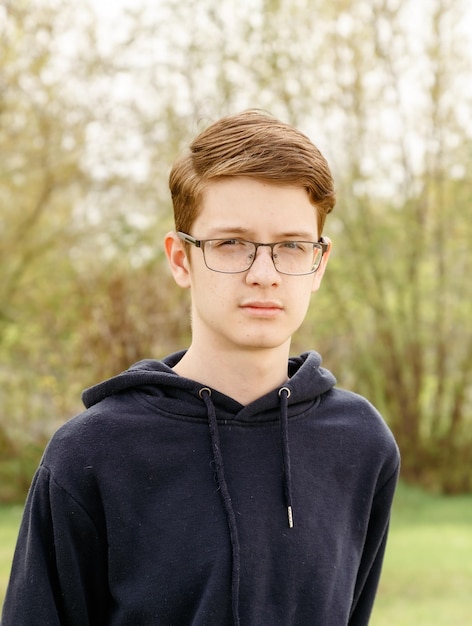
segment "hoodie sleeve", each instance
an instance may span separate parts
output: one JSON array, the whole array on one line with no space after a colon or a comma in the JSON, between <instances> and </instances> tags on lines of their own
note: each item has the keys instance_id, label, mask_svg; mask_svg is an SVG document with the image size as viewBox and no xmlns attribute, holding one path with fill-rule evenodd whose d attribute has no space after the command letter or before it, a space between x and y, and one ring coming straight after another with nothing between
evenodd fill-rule
<instances>
[{"instance_id":1,"label":"hoodie sleeve","mask_svg":"<svg viewBox=\"0 0 472 626\"><path fill-rule=\"evenodd\" d=\"M35 476L28 497L21 525L3 611L2 626L34 626L38 624L78 626L92 626L106 623L107 598L106 571L106 556L100 536L91 519L78 502L55 481L46 467L41 466Z\"/></svg>"},{"instance_id":2,"label":"hoodie sleeve","mask_svg":"<svg viewBox=\"0 0 472 626\"><path fill-rule=\"evenodd\" d=\"M349 621L349 626L367 626L373 606L380 577L387 540L389 526L391 507L397 482L399 470L399 465L397 465L395 472L376 494L374 498L366 539L356 582L351 614Z\"/></svg>"}]
</instances>

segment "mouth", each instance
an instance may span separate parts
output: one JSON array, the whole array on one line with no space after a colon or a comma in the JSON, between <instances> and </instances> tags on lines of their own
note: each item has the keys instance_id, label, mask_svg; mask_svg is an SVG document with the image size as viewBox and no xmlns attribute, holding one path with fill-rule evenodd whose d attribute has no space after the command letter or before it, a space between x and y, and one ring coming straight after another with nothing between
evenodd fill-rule
<instances>
[{"instance_id":1,"label":"mouth","mask_svg":"<svg viewBox=\"0 0 472 626\"><path fill-rule=\"evenodd\" d=\"M284 310L281 304L277 302L267 301L249 301L251 302L246 302L240 305L240 308L245 312L252 316L270 318L276 317L278 315Z\"/></svg>"}]
</instances>

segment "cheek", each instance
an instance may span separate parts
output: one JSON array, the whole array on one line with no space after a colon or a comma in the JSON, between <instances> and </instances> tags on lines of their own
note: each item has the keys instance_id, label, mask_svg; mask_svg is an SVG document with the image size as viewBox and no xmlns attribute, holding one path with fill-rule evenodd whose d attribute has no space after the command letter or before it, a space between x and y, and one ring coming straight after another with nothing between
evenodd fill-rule
<instances>
[{"instance_id":1,"label":"cheek","mask_svg":"<svg viewBox=\"0 0 472 626\"><path fill-rule=\"evenodd\" d=\"M310 305L311 299L311 292L304 297L306 298L300 298L299 303L299 309L300 313L304 318L306 314Z\"/></svg>"},{"instance_id":2,"label":"cheek","mask_svg":"<svg viewBox=\"0 0 472 626\"><path fill-rule=\"evenodd\" d=\"M200 268L196 271L193 267L190 274L192 292L194 300L199 302L204 307L208 309L212 307L219 309L230 299L231 287L230 275L219 274L211 271L206 268Z\"/></svg>"},{"instance_id":3,"label":"cheek","mask_svg":"<svg viewBox=\"0 0 472 626\"><path fill-rule=\"evenodd\" d=\"M290 304L293 314L302 322L307 313L308 309L310 305L312 292L311 285L311 280L306 286L306 288L301 290L296 290L290 294L289 299Z\"/></svg>"},{"instance_id":4,"label":"cheek","mask_svg":"<svg viewBox=\"0 0 472 626\"><path fill-rule=\"evenodd\" d=\"M302 307L308 306L313 292L315 283L313 275L309 275L302 277L297 277L301 279L299 283L292 286L293 287L291 291L290 298L294 300L298 304Z\"/></svg>"}]
</instances>

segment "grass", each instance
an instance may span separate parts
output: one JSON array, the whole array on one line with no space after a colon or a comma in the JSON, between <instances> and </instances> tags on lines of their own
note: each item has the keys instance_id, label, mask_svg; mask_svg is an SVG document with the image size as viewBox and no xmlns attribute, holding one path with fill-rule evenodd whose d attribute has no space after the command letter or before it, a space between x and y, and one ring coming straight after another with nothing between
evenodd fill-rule
<instances>
[{"instance_id":1,"label":"grass","mask_svg":"<svg viewBox=\"0 0 472 626\"><path fill-rule=\"evenodd\" d=\"M14 506L4 506L0 507L0 607L2 606L5 592L8 581L14 549L22 512L22 507L18 505Z\"/></svg>"},{"instance_id":2,"label":"grass","mask_svg":"<svg viewBox=\"0 0 472 626\"><path fill-rule=\"evenodd\" d=\"M370 626L466 626L471 623L472 563L472 496L452 497L435 496L401 484L398 490L393 512L390 536L379 591ZM21 506L9 507L0 507L0 606L2 603L7 583L13 550L21 514Z\"/></svg>"},{"instance_id":3,"label":"grass","mask_svg":"<svg viewBox=\"0 0 472 626\"><path fill-rule=\"evenodd\" d=\"M371 626L466 626L471 624L472 566L472 496L448 497L431 495L410 487L400 485L393 510L391 529L378 596L371 621Z\"/></svg>"}]
</instances>

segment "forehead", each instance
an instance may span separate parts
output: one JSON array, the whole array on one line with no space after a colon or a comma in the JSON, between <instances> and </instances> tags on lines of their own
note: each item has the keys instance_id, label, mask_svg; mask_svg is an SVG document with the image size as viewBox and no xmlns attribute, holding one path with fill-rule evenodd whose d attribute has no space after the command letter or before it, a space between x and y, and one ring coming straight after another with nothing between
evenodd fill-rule
<instances>
[{"instance_id":1,"label":"forehead","mask_svg":"<svg viewBox=\"0 0 472 626\"><path fill-rule=\"evenodd\" d=\"M200 237L224 236L233 232L261 233L271 237L289 234L311 239L317 237L316 207L310 202L307 190L302 187L289 186L245 177L233 177L210 181L203 192L200 209L192 230Z\"/></svg>"}]
</instances>

